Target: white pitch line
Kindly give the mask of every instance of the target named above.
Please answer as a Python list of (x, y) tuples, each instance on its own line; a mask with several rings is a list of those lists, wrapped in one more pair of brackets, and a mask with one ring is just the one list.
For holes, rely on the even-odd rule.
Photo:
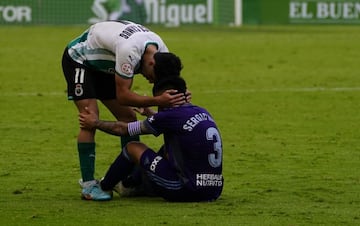
[[(263, 93), (286, 92), (290, 92), (288, 93), (297, 92), (349, 92), (360, 91), (360, 87), (301, 87), (297, 88), (268, 88), (260, 89), (262, 88), (252, 89), (241, 89), (243, 88), (235, 89), (231, 89), (211, 90), (207, 90), (197, 91), (197, 93), (213, 94), (220, 93)], [(7, 92), (3, 93), (0, 93), (0, 96), (55, 96), (62, 96), (66, 97), (67, 94), (64, 92)], [(147, 93), (144, 91), (137, 91), (137, 93)]]

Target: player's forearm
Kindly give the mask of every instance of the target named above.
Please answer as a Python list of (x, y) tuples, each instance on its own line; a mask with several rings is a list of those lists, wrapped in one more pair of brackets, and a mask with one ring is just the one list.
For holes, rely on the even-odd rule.
[(118, 136), (127, 135), (128, 135), (127, 127), (127, 123), (118, 121), (106, 121), (98, 120), (95, 124), (95, 128), (100, 130), (106, 133)]
[(120, 76), (115, 76), (116, 84), (116, 94), (118, 101), (121, 105), (137, 107), (141, 107), (158, 106), (157, 100), (158, 99), (153, 97), (147, 96), (143, 96), (136, 93), (131, 90), (132, 83), (132, 79), (125, 79)]
[(158, 106), (159, 104), (159, 103), (155, 97), (146, 96), (142, 96), (132, 92), (128, 92), (127, 94), (119, 94), (118, 97), (119, 102), (123, 105), (137, 107), (143, 107)]

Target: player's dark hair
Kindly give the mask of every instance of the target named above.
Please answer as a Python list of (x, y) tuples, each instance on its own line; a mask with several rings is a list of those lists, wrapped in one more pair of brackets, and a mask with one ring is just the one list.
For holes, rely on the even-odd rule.
[(185, 80), (179, 76), (175, 76), (171, 77), (168, 77), (162, 78), (154, 82), (154, 85), (152, 90), (153, 94), (154, 95), (161, 92), (166, 91), (164, 90), (174, 89), (178, 91), (178, 93), (186, 93), (187, 89)]
[(180, 71), (182, 70), (183, 66), (179, 57), (172, 53), (166, 52), (158, 52), (154, 54), (155, 65), (154, 66), (155, 80), (159, 80), (166, 77), (173, 77), (180, 76)]

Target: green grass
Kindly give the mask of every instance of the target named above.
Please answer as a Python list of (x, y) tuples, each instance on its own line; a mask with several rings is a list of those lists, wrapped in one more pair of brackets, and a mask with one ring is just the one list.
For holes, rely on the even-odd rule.
[[(192, 93), (193, 103), (206, 107), (217, 121), (223, 138), (225, 187), (221, 199), (212, 203), (168, 203), (158, 198), (116, 198), (108, 203), (80, 201), (77, 181), (80, 177), (76, 147), (76, 137), (78, 130), (77, 113), (72, 103), (66, 100), (65, 83), (60, 66), (62, 51), (67, 42), (81, 32), (86, 27), (14, 27), (2, 26), (0, 30), (0, 155), (0, 225), (273, 225), (360, 225), (360, 116), (359, 112), (360, 86), (359, 66), (360, 28), (356, 26), (343, 26), (245, 27), (240, 29), (191, 27), (178, 29), (154, 28), (167, 43), (170, 49), (182, 58), (184, 66), (183, 74)], [(96, 176), (101, 178), (119, 151), (119, 139), (99, 132), (97, 136)], [(135, 78), (134, 90), (149, 95), (151, 87), (140, 75)], [(161, 139), (146, 135), (142, 140), (156, 149), (161, 145)], [(101, 118), (112, 119), (109, 113), (102, 107)]]

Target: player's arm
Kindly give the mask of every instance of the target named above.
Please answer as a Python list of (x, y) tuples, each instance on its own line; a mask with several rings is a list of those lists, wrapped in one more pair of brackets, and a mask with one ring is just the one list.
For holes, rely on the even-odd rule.
[(152, 109), (149, 107), (133, 107), (133, 110), (138, 113), (142, 115), (147, 117), (151, 117), (153, 115), (157, 113), (157, 112)]
[(94, 123), (93, 128), (100, 130), (106, 133), (118, 136), (130, 135), (131, 136), (136, 135), (151, 134), (151, 131), (145, 126), (143, 121), (137, 121), (128, 123), (120, 121), (108, 121), (98, 120)]
[(106, 121), (100, 120), (95, 112), (89, 111), (89, 109), (85, 108), (85, 112), (79, 114), (79, 119), (80, 127), (84, 129), (98, 129), (106, 133), (118, 136), (129, 135), (133, 135), (150, 134), (153, 132), (150, 130), (145, 126), (143, 121), (137, 121), (129, 123), (124, 122), (120, 121)]
[(115, 76), (116, 86), (116, 94), (119, 101), (122, 105), (138, 107), (143, 107), (156, 106), (167, 107), (171, 106), (180, 105), (184, 103), (186, 99), (184, 95), (180, 93), (178, 94), (173, 94), (178, 91), (174, 90), (169, 90), (165, 91), (162, 95), (154, 97), (146, 96), (142, 96), (135, 93), (130, 90), (132, 85), (133, 79), (129, 78), (124, 78), (118, 75)]

